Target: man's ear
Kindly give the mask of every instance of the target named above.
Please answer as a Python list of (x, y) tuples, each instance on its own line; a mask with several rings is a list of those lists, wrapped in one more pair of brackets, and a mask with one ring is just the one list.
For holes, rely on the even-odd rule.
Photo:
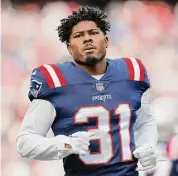
[(70, 54), (71, 55), (72, 55), (72, 51), (70, 43), (67, 43), (67, 49)]
[(109, 42), (109, 40), (107, 36), (105, 36), (105, 42), (106, 48), (108, 48)]

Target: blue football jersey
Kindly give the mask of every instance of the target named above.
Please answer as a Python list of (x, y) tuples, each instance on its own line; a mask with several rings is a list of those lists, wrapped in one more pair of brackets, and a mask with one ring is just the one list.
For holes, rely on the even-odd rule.
[(68, 136), (79, 131), (90, 131), (94, 132), (100, 130), (105, 132), (104, 137), (95, 137), (91, 139), (90, 150), (88, 154), (84, 156), (72, 154), (63, 159), (65, 172), (69, 175), (84, 176), (135, 176), (139, 175), (135, 169), (137, 166), (137, 160), (133, 157), (132, 153), (135, 147), (133, 127), (137, 117), (137, 111), (141, 105), (141, 96), (150, 86), (149, 80), (145, 68), (139, 59), (131, 58), (122, 58), (120, 59), (107, 59), (108, 68), (103, 77), (99, 80), (95, 79), (77, 66), (71, 62), (60, 64), (43, 65), (37, 68), (32, 72), (29, 96), (30, 100), (37, 99), (42, 99), (47, 100), (52, 103), (56, 111), (56, 117), (52, 125), (52, 129), (55, 136), (60, 134)]

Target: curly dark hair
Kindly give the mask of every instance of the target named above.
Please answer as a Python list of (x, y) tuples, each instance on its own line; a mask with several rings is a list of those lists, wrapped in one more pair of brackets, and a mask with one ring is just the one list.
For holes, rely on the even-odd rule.
[(72, 28), (77, 24), (82, 21), (93, 21), (96, 23), (97, 27), (99, 27), (102, 32), (106, 35), (107, 31), (110, 31), (110, 23), (106, 21), (107, 15), (102, 11), (98, 8), (97, 7), (81, 6), (78, 11), (73, 11), (72, 15), (68, 16), (68, 18), (65, 18), (61, 20), (61, 25), (57, 28), (59, 40), (64, 43), (69, 43), (70, 36), (72, 31)]

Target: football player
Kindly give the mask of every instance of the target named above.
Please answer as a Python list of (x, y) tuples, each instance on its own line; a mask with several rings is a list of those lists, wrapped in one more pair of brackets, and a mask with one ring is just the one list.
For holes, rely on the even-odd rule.
[[(107, 16), (101, 9), (86, 6), (81, 8), (66, 18), (61, 20), (61, 24), (58, 28), (58, 35), (60, 40), (65, 43), (70, 54), (74, 62), (66, 62), (62, 64), (45, 64), (38, 67), (32, 72), (29, 96), (31, 103), (23, 121), (20, 132), (17, 138), (17, 149), (21, 156), (41, 160), (58, 160), (63, 159), (66, 176), (138, 176), (138, 171), (151, 169), (156, 166), (157, 160), (155, 152), (155, 147), (158, 139), (157, 128), (155, 121), (150, 112), (149, 100), (149, 93), (150, 83), (144, 66), (140, 60), (136, 58), (122, 58), (110, 59), (105, 57), (108, 46), (108, 40), (107, 33), (110, 29), (110, 24), (106, 21)], [(48, 138), (45, 136), (51, 127), (54, 133), (54, 137)], [(142, 167), (137, 167), (138, 160)]]

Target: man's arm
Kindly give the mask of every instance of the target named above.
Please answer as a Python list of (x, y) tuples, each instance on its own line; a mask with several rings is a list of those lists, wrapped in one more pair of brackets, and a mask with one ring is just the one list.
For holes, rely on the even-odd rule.
[(158, 139), (157, 125), (155, 120), (151, 114), (151, 110), (149, 102), (149, 91), (151, 90), (147, 90), (143, 95), (141, 99), (141, 107), (139, 111), (138, 112), (137, 111), (138, 115), (136, 122), (134, 126), (134, 133), (136, 148), (134, 152), (133, 153), (140, 163), (142, 167), (143, 168), (137, 168), (138, 171), (146, 170), (151, 169), (155, 167), (157, 162), (157, 158), (155, 152), (155, 150)]
[(59, 135), (54, 137), (48, 138), (46, 138), (47, 133), (49, 130), (55, 118), (56, 114), (55, 110), (51, 103), (47, 101), (43, 100), (40, 100), (36, 99), (38, 100), (33, 100), (25, 116), (22, 124), (21, 129), (16, 141), (17, 145), (17, 150), (23, 158), (24, 157), (42, 160), (58, 160), (63, 158), (71, 154), (71, 153), (80, 154), (84, 154), (87, 152), (89, 144), (89, 138), (87, 132), (80, 132), (74, 133), (74, 138), (63, 135)]
[(149, 89), (142, 95), (141, 102), (141, 107), (137, 112), (138, 116), (134, 126), (134, 132), (136, 148), (137, 147), (144, 145), (147, 145), (155, 149), (158, 141), (158, 139), (157, 124), (154, 117), (152, 116), (151, 111), (149, 100), (149, 95), (150, 91)]

